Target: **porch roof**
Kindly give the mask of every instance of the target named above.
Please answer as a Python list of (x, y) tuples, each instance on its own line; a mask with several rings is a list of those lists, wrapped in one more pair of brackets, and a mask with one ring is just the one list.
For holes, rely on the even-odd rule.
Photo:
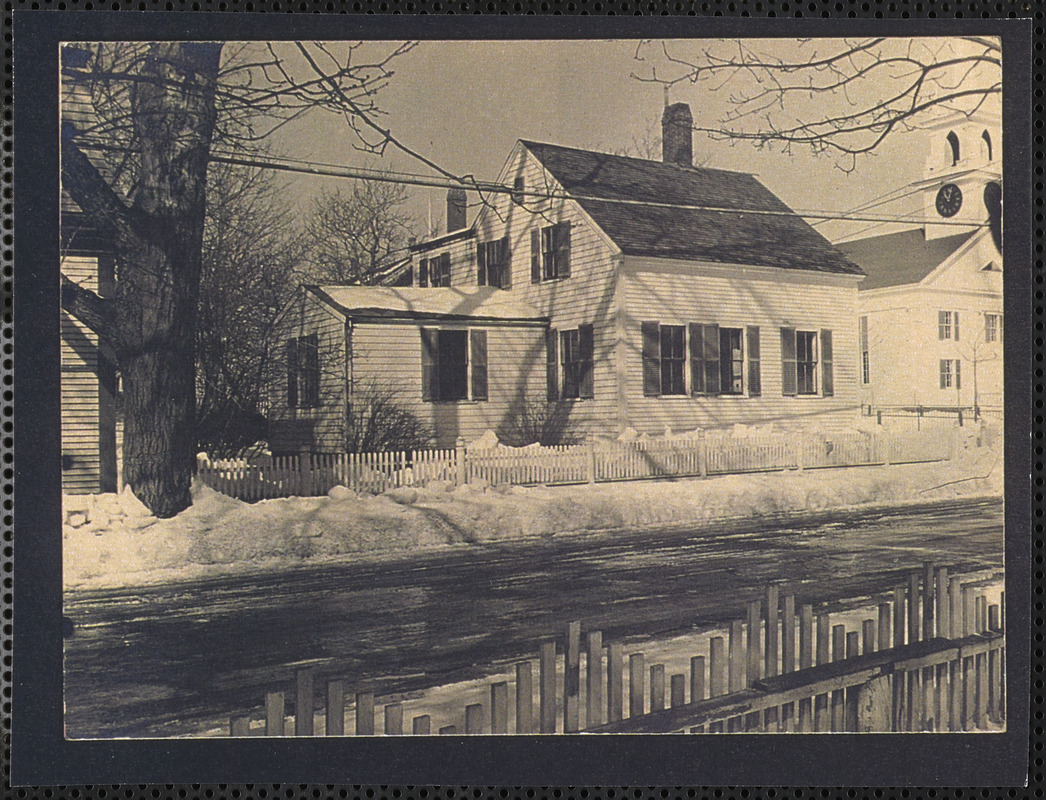
[(511, 293), (492, 287), (452, 288), (433, 288), (374, 286), (310, 285), (305, 288), (313, 292), (349, 318), (479, 321), (497, 321), (539, 323), (547, 322), (548, 318), (529, 305), (514, 298)]

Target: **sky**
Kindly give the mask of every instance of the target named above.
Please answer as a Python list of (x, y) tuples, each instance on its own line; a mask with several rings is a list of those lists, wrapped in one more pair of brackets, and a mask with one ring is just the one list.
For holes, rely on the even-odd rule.
[[(530, 139), (583, 148), (651, 157), (659, 157), (660, 115), (666, 99), (662, 86), (637, 80), (632, 73), (648, 74), (654, 64), (667, 75), (673, 66), (664, 60), (660, 42), (642, 45), (643, 61), (636, 61), (638, 40), (484, 42), (424, 41), (394, 62), (395, 74), (376, 100), (385, 114), (382, 121), (398, 139), (455, 174), (470, 174), (481, 180), (495, 180), (517, 138)], [(758, 150), (744, 142), (714, 141), (699, 133), (694, 140), (695, 155), (705, 166), (751, 172), (792, 208), (840, 213), (921, 178), (930, 140), (926, 131), (893, 133), (874, 154), (860, 158), (853, 173), (843, 172), (832, 157)], [(399, 154), (378, 160), (352, 149), (352, 134), (342, 118), (325, 112), (311, 112), (279, 132), (274, 145), (285, 156), (347, 166), (381, 167), (412, 172), (422, 172), (420, 165)], [(689, 103), (697, 125), (711, 125), (730, 111), (730, 98), (744, 87), (684, 82), (671, 87), (668, 101)], [(764, 40), (755, 44), (766, 55), (788, 57), (800, 53), (825, 53), (841, 44), (836, 40), (800, 43), (790, 40)], [(410, 207), (424, 231), (430, 204), (437, 225), (442, 218), (445, 190), (411, 187)], [(343, 181), (302, 177), (290, 179), (288, 190), (303, 214), (322, 187), (333, 189)], [(689, 56), (709, 46), (728, 53), (736, 43), (677, 41), (666, 43), (673, 56)], [(797, 97), (797, 115), (821, 115), (827, 104), (846, 100), (841, 97)], [(898, 40), (898, 47), (919, 46), (946, 56), (962, 48), (953, 40)], [(832, 239), (855, 231), (854, 223), (828, 222), (817, 227)], [(901, 84), (888, 77), (860, 90), (870, 97), (894, 90)], [(370, 43), (365, 47), (389, 49), (387, 43)], [(987, 109), (998, 114), (997, 103)]]

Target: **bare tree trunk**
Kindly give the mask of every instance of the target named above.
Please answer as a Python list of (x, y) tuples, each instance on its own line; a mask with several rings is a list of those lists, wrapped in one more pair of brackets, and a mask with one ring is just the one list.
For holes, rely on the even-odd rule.
[(200, 280), (207, 163), (216, 114), (215, 90), (221, 47), (218, 43), (162, 43), (151, 45), (140, 67), (141, 80), (132, 92), (131, 113), (142, 166), (132, 206), (127, 206), (70, 140), (63, 140), (63, 178), (69, 193), (87, 214), (92, 215), (113, 239), (119, 268), (114, 296), (99, 310), (85, 289), (63, 291), (63, 302), (74, 315), (78, 306), (98, 311), (98, 332), (114, 347), (123, 377), (125, 421), (124, 458), (126, 480), (136, 495), (156, 516), (169, 517), (189, 506), (195, 446), (195, 400), (194, 367), (196, 319)]

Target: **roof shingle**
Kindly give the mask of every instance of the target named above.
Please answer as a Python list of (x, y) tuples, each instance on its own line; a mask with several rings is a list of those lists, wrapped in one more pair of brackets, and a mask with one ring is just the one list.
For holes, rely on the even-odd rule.
[(968, 232), (927, 241), (921, 228), (855, 240), (835, 246), (866, 271), (867, 277), (859, 287), (862, 291), (917, 283), (926, 278), (929, 274), (975, 234)]
[(625, 254), (858, 275), (862, 270), (750, 174), (716, 169), (683, 167), (672, 164), (527, 141), (522, 142)]

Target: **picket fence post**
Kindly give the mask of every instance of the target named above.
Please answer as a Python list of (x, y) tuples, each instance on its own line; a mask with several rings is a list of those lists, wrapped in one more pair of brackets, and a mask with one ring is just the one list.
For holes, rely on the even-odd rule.
[(466, 458), (466, 451), (464, 439), (459, 436), (455, 444), (456, 466), (456, 485), (463, 485), (467, 483)]

